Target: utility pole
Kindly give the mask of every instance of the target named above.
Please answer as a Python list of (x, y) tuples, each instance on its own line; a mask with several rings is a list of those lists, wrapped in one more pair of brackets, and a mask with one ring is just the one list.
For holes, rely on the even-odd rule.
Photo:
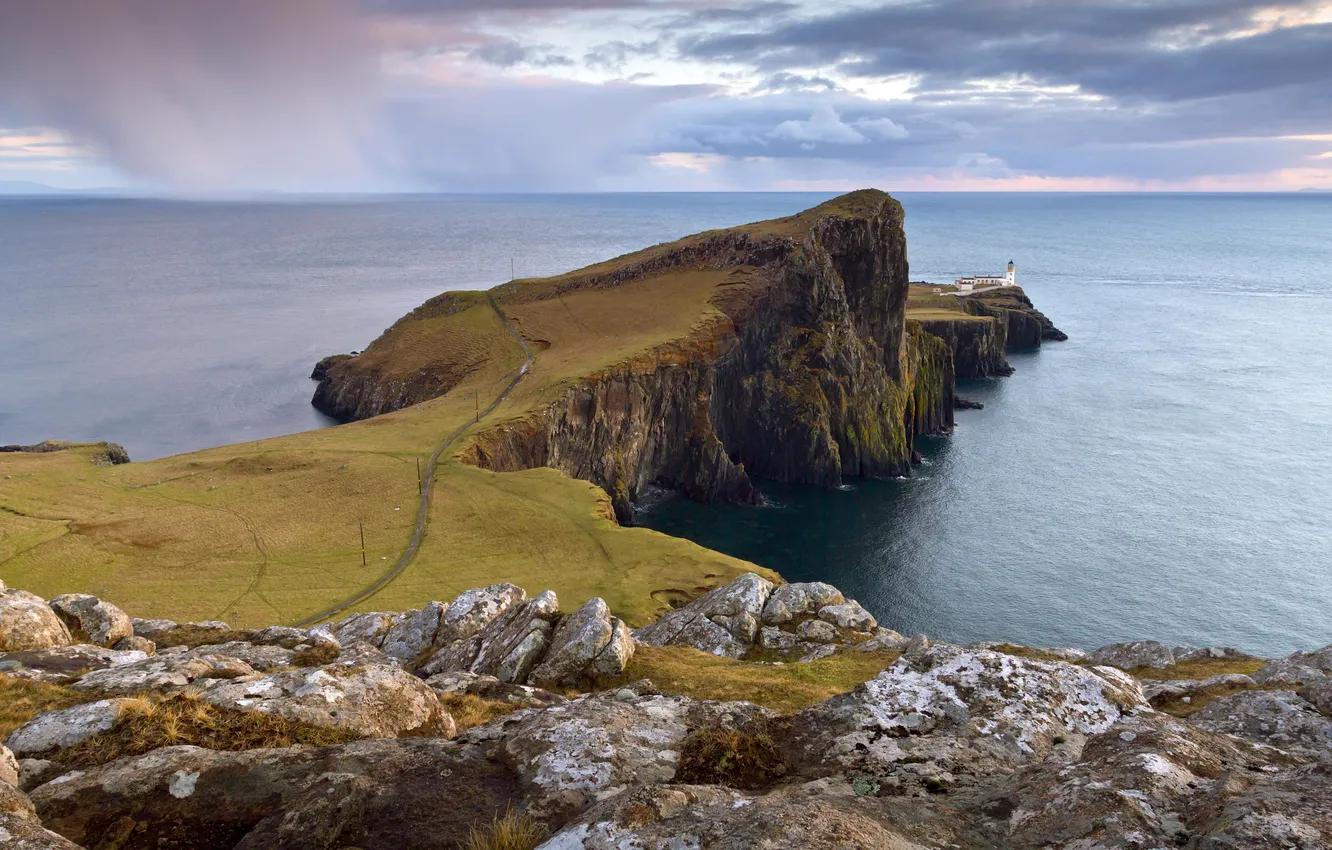
[(423, 490), (419, 456), (416, 459), (416, 470), (418, 482), (418, 496), (420, 496)]
[(515, 279), (514, 260), (515, 259), (511, 258), (511, 280)]
[(479, 424), (479, 389), (474, 391), (475, 411), (475, 422)]
[(358, 519), (358, 526), (360, 533), (361, 546), (363, 567), (367, 565), (367, 561), (365, 543), (363, 522)]

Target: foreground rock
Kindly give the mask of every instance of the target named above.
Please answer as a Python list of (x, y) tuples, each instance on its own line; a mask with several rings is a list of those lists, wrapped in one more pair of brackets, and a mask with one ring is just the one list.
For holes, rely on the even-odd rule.
[(129, 617), (121, 609), (96, 597), (84, 594), (67, 594), (51, 599), (50, 607), (66, 626), (75, 642), (110, 648), (135, 634)]
[(141, 651), (111, 650), (89, 645), (74, 645), (44, 650), (29, 650), (5, 653), (0, 653), (0, 674), (56, 684), (68, 683), (91, 671), (136, 663), (148, 659), (148, 654)]
[(42, 598), (22, 590), (7, 589), (0, 583), (0, 652), (49, 649), (69, 645), (72, 641), (70, 632)]
[(33, 805), (25, 795), (10, 784), (0, 781), (0, 846), (8, 850), (82, 850), (79, 846), (43, 828)]
[(440, 703), (435, 691), (424, 682), (400, 670), (388, 667), (347, 669), (335, 666), (321, 669), (287, 671), (241, 681), (217, 682), (203, 691), (203, 699), (213, 705), (228, 709), (266, 713), (317, 726), (345, 729), (367, 737), (392, 737), (400, 735), (451, 737), (454, 733), (454, 721)]

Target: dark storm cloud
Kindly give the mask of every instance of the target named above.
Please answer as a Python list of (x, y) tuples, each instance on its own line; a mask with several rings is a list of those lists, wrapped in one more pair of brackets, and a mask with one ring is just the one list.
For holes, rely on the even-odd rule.
[[(757, 32), (694, 35), (680, 40), (682, 54), (698, 59), (747, 62), (762, 70), (779, 71), (792, 67), (837, 66), (842, 72), (867, 77), (918, 74), (922, 91), (967, 80), (1024, 75), (1048, 84), (1077, 84), (1086, 90), (1118, 97), (1175, 100), (1328, 80), (1332, 73), (1332, 25), (1315, 25), (1218, 40), (1251, 26), (1255, 15), (1273, 4), (1251, 0), (1183, 0), (1147, 4), (1102, 0), (1071, 2), (1065, 0), (933, 0), (929, 2), (896, 3), (780, 24)], [(1280, 5), (1291, 10), (1315, 8), (1314, 0)]]
[(151, 180), (191, 187), (294, 186), (347, 178), (359, 168), (357, 124), (371, 102), (377, 54), (350, 0), (101, 0), (41, 0), (37, 3), (6, 0), (0, 3), (0, 126), (54, 127), (101, 152), (130, 174)]

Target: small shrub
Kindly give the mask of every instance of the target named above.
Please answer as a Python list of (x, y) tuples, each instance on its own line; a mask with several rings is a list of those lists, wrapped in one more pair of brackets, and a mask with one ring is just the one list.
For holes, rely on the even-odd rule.
[(676, 781), (694, 784), (718, 784), (743, 789), (756, 789), (765, 787), (787, 773), (787, 766), (772, 735), (773, 722), (756, 720), (738, 729), (723, 728), (695, 730), (682, 742), (679, 767), (676, 773)]
[(445, 694), (440, 697), (441, 702), (453, 717), (458, 732), (483, 724), (512, 712), (521, 706), (498, 700), (487, 700), (472, 694)]
[(62, 764), (72, 767), (86, 767), (104, 764), (119, 758), (141, 755), (162, 747), (188, 744), (216, 750), (243, 750), (304, 744), (327, 746), (344, 743), (362, 737), (353, 732), (297, 722), (275, 715), (214, 707), (193, 694), (176, 694), (162, 698), (153, 694), (131, 699), (121, 704), (120, 714), (114, 727), (55, 755)]
[(67, 708), (85, 702), (95, 701), (96, 697), (88, 694), (81, 694), (68, 688), (25, 679), (0, 675), (0, 742), (13, 731), (41, 712)]
[(532, 850), (549, 837), (549, 830), (541, 823), (526, 813), (517, 814), (507, 810), (504, 815), (495, 817), (489, 824), (471, 827), (465, 845), (465, 850)]

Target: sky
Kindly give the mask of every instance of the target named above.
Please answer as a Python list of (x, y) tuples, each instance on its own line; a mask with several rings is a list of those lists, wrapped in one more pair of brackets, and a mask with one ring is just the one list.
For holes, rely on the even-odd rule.
[(0, 0), (0, 181), (31, 181), (63, 188), (113, 187), (164, 193), (495, 191), (841, 190), (869, 186), (901, 191), (1283, 191), (1332, 188), (1332, 0), (1277, 3), (1242, 0), (305, 0)]

